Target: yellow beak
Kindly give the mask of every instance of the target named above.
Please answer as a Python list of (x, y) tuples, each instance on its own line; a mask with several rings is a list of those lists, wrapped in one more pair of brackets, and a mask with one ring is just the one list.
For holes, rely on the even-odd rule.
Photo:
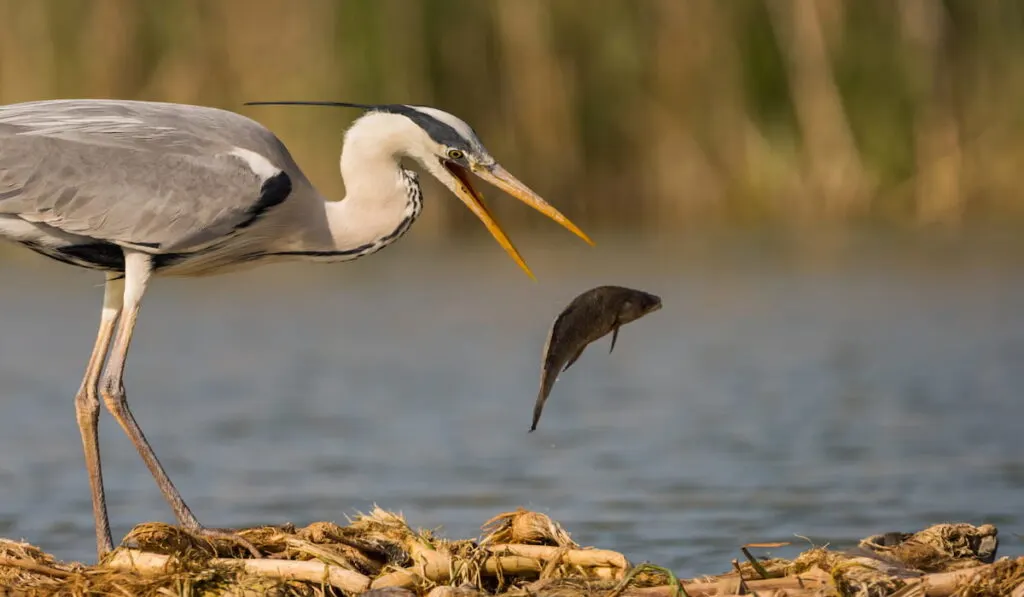
[[(590, 245), (594, 245), (593, 241), (566, 217), (498, 164), (490, 166), (472, 166), (472, 172), (483, 179), (544, 214), (578, 236)], [(522, 269), (534, 280), (535, 277), (513, 244), (484, 204), (482, 195), (470, 183), (469, 170), (455, 163), (444, 161), (443, 166), (462, 183), (456, 186), (456, 194), (483, 223), (496, 240)]]

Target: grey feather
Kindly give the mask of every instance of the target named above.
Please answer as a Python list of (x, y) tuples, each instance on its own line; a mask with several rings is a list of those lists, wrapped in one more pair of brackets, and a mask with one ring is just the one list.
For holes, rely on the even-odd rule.
[(104, 100), (61, 100), (0, 106), (0, 215), (14, 216), (68, 233), (157, 253), (192, 250), (229, 233), (244, 222), (260, 199), (263, 182), (241, 158), (229, 153), (239, 147), (263, 156), (276, 168), (287, 172), (293, 184), (308, 184), (282, 143), (268, 130), (244, 116), (217, 109), (175, 104)]

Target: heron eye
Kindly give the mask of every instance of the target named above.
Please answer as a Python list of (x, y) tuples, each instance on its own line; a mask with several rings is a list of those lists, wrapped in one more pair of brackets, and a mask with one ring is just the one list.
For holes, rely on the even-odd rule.
[(457, 149), (449, 149), (447, 153), (447, 157), (452, 160), (457, 160), (462, 159), (464, 155), (463, 152)]

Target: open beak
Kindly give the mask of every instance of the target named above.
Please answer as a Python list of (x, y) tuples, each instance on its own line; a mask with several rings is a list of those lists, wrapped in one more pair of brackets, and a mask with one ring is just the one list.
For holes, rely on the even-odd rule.
[[(472, 166), (472, 172), (483, 179), (544, 214), (592, 245), (593, 241), (565, 216), (526, 186), (498, 164), (488, 166)], [(461, 183), (456, 188), (456, 194), (484, 224), (495, 239), (513, 259), (531, 278), (536, 279), (515, 247), (484, 204), (482, 194), (475, 189), (470, 180), (470, 170), (450, 161), (442, 160), (442, 165)]]

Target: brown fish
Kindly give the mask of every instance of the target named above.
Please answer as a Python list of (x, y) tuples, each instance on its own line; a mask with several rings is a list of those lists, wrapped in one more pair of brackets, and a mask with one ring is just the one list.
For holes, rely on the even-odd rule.
[(574, 298), (554, 321), (544, 348), (539, 393), (536, 400), (530, 432), (535, 430), (545, 402), (559, 374), (569, 368), (579, 357), (588, 345), (611, 332), (613, 336), (609, 352), (613, 351), (620, 327), (660, 308), (662, 304), (659, 297), (639, 290), (617, 286), (600, 286), (587, 291)]

